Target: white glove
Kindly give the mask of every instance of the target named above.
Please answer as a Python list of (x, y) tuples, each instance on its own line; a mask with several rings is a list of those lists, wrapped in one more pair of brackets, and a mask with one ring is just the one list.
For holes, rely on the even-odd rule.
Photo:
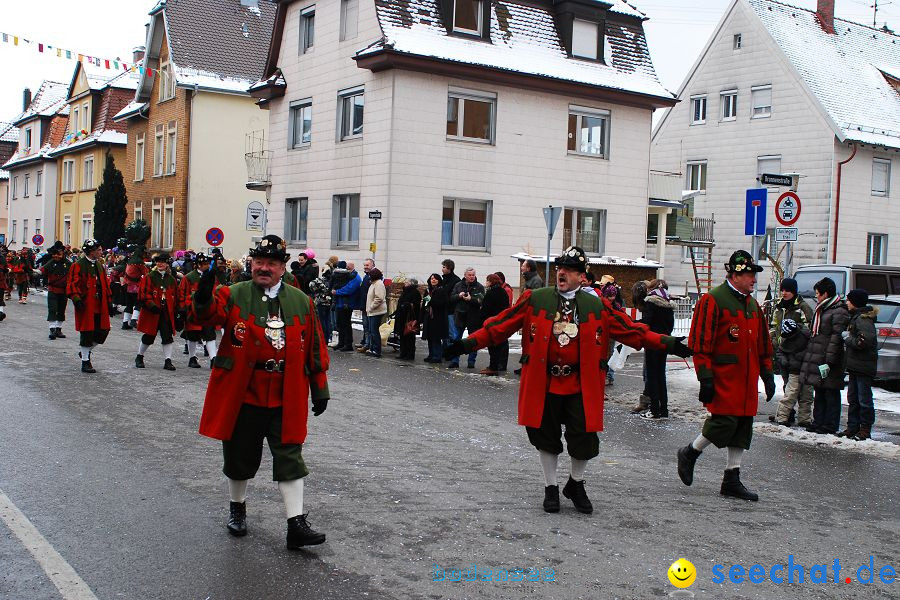
[(830, 369), (829, 365), (825, 364), (818, 366), (818, 368), (822, 379), (826, 379), (830, 373)]
[(841, 332), (841, 336), (844, 341), (845, 341), (849, 338), (850, 334), (851, 333), (847, 330), (845, 330)]

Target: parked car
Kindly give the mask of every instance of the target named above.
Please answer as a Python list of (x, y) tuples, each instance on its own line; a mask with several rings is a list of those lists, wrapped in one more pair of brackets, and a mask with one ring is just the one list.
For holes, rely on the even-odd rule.
[(861, 288), (866, 290), (870, 296), (900, 295), (900, 267), (895, 267), (871, 265), (827, 264), (801, 266), (796, 271), (793, 277), (797, 280), (799, 295), (814, 304), (814, 284), (826, 276), (835, 281), (837, 293), (843, 295), (853, 289)]
[(878, 348), (878, 361), (876, 379), (882, 381), (889, 381), (894, 385), (900, 384), (900, 294), (874, 298), (870, 297), (869, 304), (878, 308), (879, 312), (876, 319), (877, 342)]

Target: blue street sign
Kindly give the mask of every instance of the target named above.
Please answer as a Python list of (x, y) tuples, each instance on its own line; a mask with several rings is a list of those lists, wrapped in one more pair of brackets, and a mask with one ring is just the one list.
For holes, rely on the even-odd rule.
[(746, 196), (745, 235), (765, 235), (766, 231), (767, 195), (767, 189), (762, 188), (756, 189), (746, 189)]

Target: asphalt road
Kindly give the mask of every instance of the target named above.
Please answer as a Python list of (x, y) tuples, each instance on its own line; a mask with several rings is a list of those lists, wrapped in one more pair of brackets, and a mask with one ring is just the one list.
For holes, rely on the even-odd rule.
[[(306, 504), (312, 525), (328, 534), (327, 544), (300, 553), (284, 549), (285, 520), (268, 456), (248, 491), (248, 537), (237, 539), (225, 533), (228, 499), (221, 473), (221, 445), (196, 433), (208, 371), (185, 368), (185, 356), (176, 353), (177, 372), (164, 372), (158, 344), (147, 353), (145, 371), (132, 368), (139, 334), (116, 329), (94, 356), (96, 376), (78, 373), (77, 338), (67, 320), (67, 340), (48, 341), (41, 297), (26, 306), (11, 305), (0, 334), (0, 598), (18, 600), (72, 598), (291, 599), (622, 598), (666, 597), (677, 591), (665, 576), (670, 563), (683, 556), (697, 566), (697, 581), (686, 591), (698, 598), (898, 598), (898, 583), (878, 583), (878, 569), (887, 564), (900, 571), (897, 462), (758, 436), (744, 461), (742, 480), (761, 495), (758, 504), (722, 498), (718, 493), (726, 453), (711, 448), (700, 458), (693, 487), (682, 486), (675, 472), (674, 452), (697, 434), (696, 422), (646, 422), (609, 403), (599, 458), (590, 462), (585, 479), (596, 512), (582, 516), (563, 498), (563, 512), (552, 516), (541, 511), (543, 483), (537, 456), (516, 420), (516, 379), (485, 379), (465, 370), (454, 372), (416, 364), (343, 353), (334, 356), (330, 376), (333, 399), (324, 415), (312, 419), (304, 455), (312, 473), (306, 480)], [(789, 559), (805, 568), (805, 583), (732, 583), (727, 576), (732, 565), (772, 567)], [(482, 578), (487, 570), (539, 569), (521, 575), (538, 581), (449, 581), (471, 575), (473, 564)], [(639, 378), (621, 374), (611, 394), (637, 397)], [(857, 570), (873, 556), (876, 584), (859, 584)], [(811, 567), (827, 564), (828, 583), (811, 583)], [(841, 563), (840, 583), (832, 582), (835, 558)], [(712, 582), (716, 565), (725, 573), (724, 583)], [(564, 483), (569, 461), (561, 458), (560, 481)]]

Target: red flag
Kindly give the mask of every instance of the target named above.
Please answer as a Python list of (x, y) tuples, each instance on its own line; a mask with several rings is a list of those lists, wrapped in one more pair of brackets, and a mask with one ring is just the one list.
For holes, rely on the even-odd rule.
[(146, 70), (148, 76), (152, 77), (153, 75), (153, 71), (152, 69), (148, 67)]
[(43, 53), (44, 49), (44, 45), (41, 43), (38, 44), (40, 54), (41, 53)]
[(110, 69), (110, 64), (109, 60), (105, 60), (105, 67), (106, 69)]

